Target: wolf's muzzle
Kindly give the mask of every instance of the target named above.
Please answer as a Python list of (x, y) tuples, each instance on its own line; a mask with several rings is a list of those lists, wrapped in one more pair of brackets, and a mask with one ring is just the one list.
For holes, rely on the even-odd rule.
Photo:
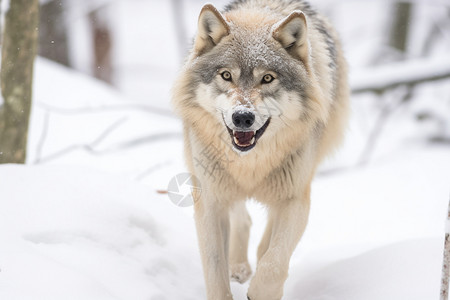
[[(250, 125), (245, 128), (241, 126), (242, 130), (233, 130), (224, 123), (230, 135), (232, 142), (233, 146), (238, 150), (243, 152), (248, 151), (253, 148), (256, 144), (257, 140), (262, 136), (268, 126), (270, 122), (270, 118), (265, 121), (262, 127), (255, 131), (251, 130), (245, 130), (252, 126)], [(239, 122), (242, 123), (242, 118)], [(254, 119), (251, 121), (254, 122)], [(249, 124), (243, 125), (245, 126)], [(233, 121), (234, 123), (234, 118)]]
[(247, 111), (237, 111), (232, 114), (232, 120), (234, 125), (238, 128), (243, 129), (247, 129), (251, 127), (254, 123), (255, 119), (255, 116), (253, 112)]

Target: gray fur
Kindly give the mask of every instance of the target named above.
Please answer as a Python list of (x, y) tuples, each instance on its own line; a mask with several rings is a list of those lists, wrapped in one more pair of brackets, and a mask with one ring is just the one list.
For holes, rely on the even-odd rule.
[(253, 77), (253, 71), (256, 67), (274, 71), (277, 74), (281, 84), (287, 91), (296, 91), (301, 99), (305, 99), (307, 94), (306, 90), (308, 88), (302, 80), (292, 80), (292, 78), (301, 78), (307, 76), (305, 71), (297, 61), (293, 61), (287, 52), (279, 52), (280, 46), (272, 38), (269, 31), (265, 30), (260, 32), (256, 33), (245, 32), (235, 36), (232, 40), (221, 43), (208, 52), (199, 57), (195, 63), (194, 73), (194, 77), (199, 79), (194, 83), (198, 84), (201, 80), (204, 84), (210, 84), (217, 75), (219, 69), (227, 67), (237, 67), (241, 70), (241, 74), (238, 84), (245, 89), (250, 89), (254, 86), (259, 84), (261, 79)]
[[(319, 32), (327, 46), (326, 48), (329, 53), (330, 61), (328, 65), (333, 73), (333, 78), (335, 78), (337, 72), (336, 69), (338, 67), (337, 60), (337, 48), (334, 39), (330, 34), (329, 29), (325, 26), (324, 21), (321, 16), (317, 14), (316, 10), (312, 8), (308, 2), (301, 0), (278, 0), (272, 2), (274, 13), (279, 13), (279, 11), (288, 6), (302, 11), (308, 17), (308, 26), (313, 28)], [(247, 7), (256, 7), (260, 6), (261, 9), (269, 9), (264, 1), (254, 0), (236, 0), (225, 7), (224, 11), (228, 12), (241, 9)], [(285, 83), (285, 87), (291, 90), (298, 90), (299, 87), (295, 87), (290, 83)], [(299, 74), (291, 74), (292, 77)]]
[[(309, 211), (311, 183), (318, 164), (340, 144), (344, 133), (349, 111), (347, 69), (337, 35), (328, 21), (302, 0), (236, 0), (226, 7), (223, 15), (211, 4), (204, 6), (199, 18), (199, 30), (191, 53), (174, 87), (173, 103), (183, 121), (186, 161), (189, 171), (197, 177), (202, 186), (202, 193), (193, 192), (199, 246), (205, 275), (207, 300), (233, 300), (228, 279), (230, 275), (241, 283), (247, 280), (252, 272), (247, 255), (248, 238), (251, 222), (242, 200), (251, 197), (267, 206), (269, 212), (267, 227), (257, 251), (258, 265), (248, 288), (248, 298), (252, 300), (281, 300), (283, 293), (283, 286), (288, 274), (289, 260), (306, 227)], [(255, 111), (265, 126), (248, 150), (237, 147), (234, 138), (239, 138), (231, 127), (234, 109)], [(272, 74), (276, 79), (273, 84), (262, 84), (260, 77)], [(207, 149), (215, 149), (214, 153), (204, 156)], [(220, 74), (225, 71), (230, 72), (231, 78)], [(212, 25), (204, 23), (205, 18), (210, 18)]]

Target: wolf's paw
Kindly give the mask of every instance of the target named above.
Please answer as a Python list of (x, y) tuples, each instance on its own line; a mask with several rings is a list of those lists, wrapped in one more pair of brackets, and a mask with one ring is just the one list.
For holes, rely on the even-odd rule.
[(243, 263), (232, 264), (230, 267), (231, 280), (234, 281), (241, 283), (241, 284), (247, 281), (250, 277), (252, 273), (252, 271), (250, 265), (247, 262)]

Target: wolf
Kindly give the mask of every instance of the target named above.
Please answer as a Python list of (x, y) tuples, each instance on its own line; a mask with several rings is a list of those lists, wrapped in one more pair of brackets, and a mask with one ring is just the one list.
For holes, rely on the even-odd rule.
[(206, 4), (201, 10), (198, 20), (198, 30), (191, 50), (173, 88), (172, 103), (183, 124), (185, 160), (195, 185), (202, 187), (193, 191), (195, 220), (208, 300), (233, 299), (230, 289), (230, 279), (243, 283), (251, 277), (252, 270), (248, 260), (248, 243), (251, 220), (244, 203), (248, 199), (255, 199), (267, 207), (268, 217), (266, 228), (257, 250), (257, 266), (249, 286), (247, 297), (252, 300), (276, 300), (282, 298), (284, 283), (287, 278), (290, 258), (306, 227), (309, 215), (311, 182), (319, 163), (340, 144), (345, 132), (349, 108), (349, 93), (346, 64), (337, 34), (329, 22), (306, 2), (301, 0), (236, 0), (220, 11), (211, 4)]

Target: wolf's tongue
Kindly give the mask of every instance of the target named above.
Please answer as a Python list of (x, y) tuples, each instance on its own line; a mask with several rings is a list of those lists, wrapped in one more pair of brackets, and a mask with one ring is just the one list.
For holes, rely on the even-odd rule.
[(254, 132), (253, 131), (243, 132), (235, 131), (234, 133), (234, 137), (238, 140), (239, 144), (243, 145), (247, 145), (251, 144), (251, 141), (254, 136)]

